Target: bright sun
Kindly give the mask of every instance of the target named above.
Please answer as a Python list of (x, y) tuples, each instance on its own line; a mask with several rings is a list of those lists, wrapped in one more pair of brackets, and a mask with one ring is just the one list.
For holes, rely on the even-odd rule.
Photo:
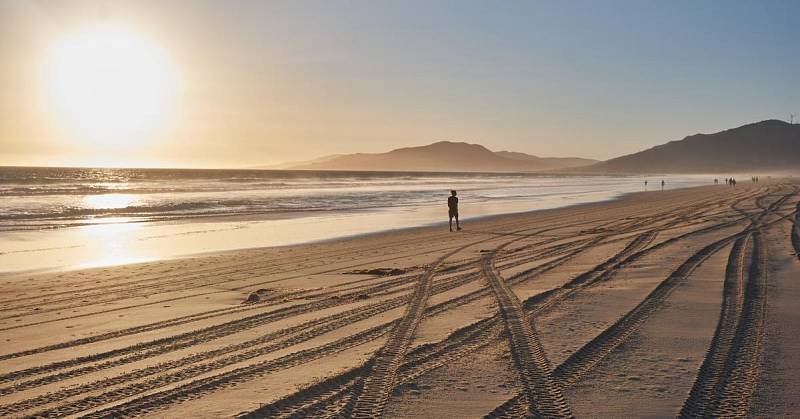
[(48, 50), (45, 68), (50, 101), (59, 116), (80, 140), (96, 146), (116, 146), (137, 144), (144, 139), (167, 118), (172, 105), (175, 87), (175, 77), (172, 67), (160, 49), (146, 38), (121, 26), (108, 25), (85, 29), (64, 37), (53, 43)]

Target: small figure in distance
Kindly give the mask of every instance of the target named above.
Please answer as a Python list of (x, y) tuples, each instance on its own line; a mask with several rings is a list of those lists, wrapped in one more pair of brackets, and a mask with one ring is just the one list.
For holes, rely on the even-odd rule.
[(663, 179), (661, 182), (661, 188), (662, 192), (664, 190), (665, 182)]
[(449, 227), (451, 232), (453, 231), (452, 224), (454, 217), (456, 221), (456, 227), (458, 231), (462, 230), (459, 224), (458, 206), (458, 202), (457, 193), (455, 190), (451, 190), (451, 195), (448, 199), (449, 217)]
[(715, 185), (718, 184), (718, 179), (716, 178), (715, 177), (714, 182)]
[(646, 179), (644, 182), (644, 188), (646, 192), (647, 190), (648, 181)]

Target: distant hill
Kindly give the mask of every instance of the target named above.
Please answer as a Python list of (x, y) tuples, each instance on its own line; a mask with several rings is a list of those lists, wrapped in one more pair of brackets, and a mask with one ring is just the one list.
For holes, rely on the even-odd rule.
[(375, 171), (394, 171), (507, 172), (524, 172), (539, 171), (589, 165), (598, 162), (594, 160), (577, 158), (547, 158), (509, 151), (493, 152), (480, 145), (461, 142), (440, 141), (429, 145), (396, 149), (385, 153), (364, 153), (330, 156), (303, 163), (283, 165), (285, 169), (308, 170), (352, 170)]
[(800, 171), (800, 125), (777, 120), (767, 120), (711, 134), (696, 134), (639, 152), (605, 161), (580, 169), (581, 172), (616, 173), (721, 173), (783, 171)]

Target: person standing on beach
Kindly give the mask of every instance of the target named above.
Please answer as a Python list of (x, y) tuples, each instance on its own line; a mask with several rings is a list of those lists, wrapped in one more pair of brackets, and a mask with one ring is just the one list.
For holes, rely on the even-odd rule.
[(661, 182), (661, 188), (662, 192), (664, 190), (665, 182), (663, 179)]
[(648, 181), (646, 179), (644, 182), (644, 188), (646, 192), (647, 190)]
[(456, 221), (456, 226), (458, 231), (462, 230), (459, 224), (458, 206), (458, 202), (457, 193), (455, 190), (451, 190), (451, 195), (448, 199), (449, 217), (449, 227), (451, 232), (453, 231), (452, 224), (454, 217)]

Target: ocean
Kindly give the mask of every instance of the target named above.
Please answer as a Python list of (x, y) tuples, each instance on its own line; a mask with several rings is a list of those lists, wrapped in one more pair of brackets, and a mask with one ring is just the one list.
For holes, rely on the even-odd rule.
[[(291, 244), (436, 223), (447, 220), (446, 200), (452, 188), (458, 191), (461, 216), (467, 220), (473, 217), (550, 208), (616, 198), (622, 194), (643, 190), (644, 177), (543, 175), (537, 174), (360, 172), (253, 170), (53, 168), (0, 167), (0, 271), (43, 268), (47, 265), (63, 267), (95, 266), (230, 249)], [(91, 245), (99, 237), (107, 237), (129, 257), (92, 256)], [(710, 184), (713, 180), (705, 176), (665, 176), (667, 189)], [(650, 189), (659, 188), (662, 177), (649, 179)], [(193, 235), (193, 240), (186, 242), (179, 237)], [(35, 263), (36, 258), (50, 261)]]

